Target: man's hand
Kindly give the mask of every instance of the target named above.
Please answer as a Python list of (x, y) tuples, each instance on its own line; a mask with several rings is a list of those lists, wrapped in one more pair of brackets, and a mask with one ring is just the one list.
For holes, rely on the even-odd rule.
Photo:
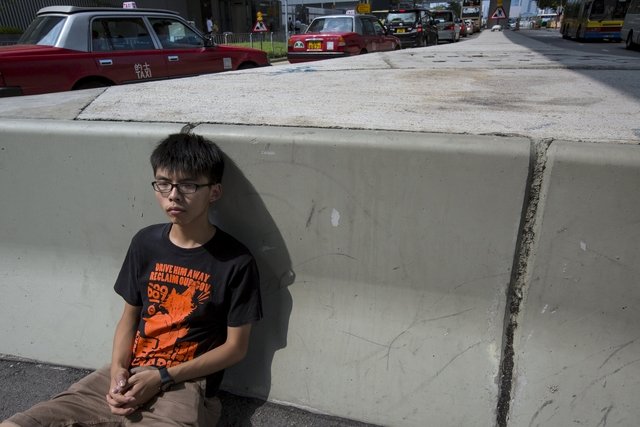
[(156, 369), (144, 369), (136, 372), (129, 377), (127, 372), (127, 379), (123, 381), (122, 373), (117, 374), (112, 381), (112, 387), (106, 399), (112, 413), (119, 415), (130, 415), (159, 393), (161, 383), (160, 372)]
[(128, 383), (129, 375), (130, 377), (129, 371), (123, 368), (115, 368), (111, 373), (111, 387), (110, 389), (112, 393), (117, 393), (122, 394), (129, 388)]
[(111, 373), (111, 386), (109, 392), (106, 396), (106, 399), (112, 413), (119, 415), (129, 415), (134, 412), (137, 408), (133, 398), (125, 395), (131, 386), (129, 382), (130, 375), (127, 369), (121, 368), (114, 368)]

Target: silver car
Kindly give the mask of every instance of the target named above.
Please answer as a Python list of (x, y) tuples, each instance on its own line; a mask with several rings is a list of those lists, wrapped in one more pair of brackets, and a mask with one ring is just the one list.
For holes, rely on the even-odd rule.
[(438, 29), (438, 38), (440, 41), (447, 40), (453, 43), (459, 41), (461, 28), (460, 24), (461, 20), (457, 16), (454, 11), (448, 10), (431, 10)]

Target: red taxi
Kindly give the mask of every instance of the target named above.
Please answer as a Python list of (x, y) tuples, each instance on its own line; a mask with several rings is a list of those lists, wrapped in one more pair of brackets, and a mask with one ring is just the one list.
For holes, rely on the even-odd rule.
[(398, 38), (389, 34), (376, 16), (368, 15), (332, 15), (315, 18), (310, 25), (305, 33), (291, 36), (288, 41), (288, 62), (295, 63), (348, 56), (374, 52), (395, 50), (400, 49), (401, 44)]
[(266, 53), (256, 49), (217, 45), (194, 28), (176, 13), (164, 10), (146, 9), (92, 8), (67, 6), (54, 6), (41, 9), (16, 46), (0, 47), (0, 96), (27, 95), (107, 86), (111, 85), (189, 76), (270, 65)]

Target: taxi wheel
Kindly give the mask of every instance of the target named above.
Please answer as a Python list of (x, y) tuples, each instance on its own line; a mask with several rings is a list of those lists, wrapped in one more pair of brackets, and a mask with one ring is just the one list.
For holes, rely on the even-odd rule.
[(256, 65), (257, 64), (248, 62), (249, 63), (242, 63), (238, 68), (238, 70), (242, 70), (256, 68)]
[(98, 88), (107, 87), (112, 85), (111, 83), (103, 80), (91, 79), (93, 80), (88, 80), (82, 81), (73, 86), (73, 90), (78, 90)]

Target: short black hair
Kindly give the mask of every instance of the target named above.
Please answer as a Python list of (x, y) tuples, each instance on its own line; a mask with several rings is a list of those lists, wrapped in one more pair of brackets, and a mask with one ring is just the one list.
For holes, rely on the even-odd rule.
[(207, 177), (210, 183), (220, 183), (224, 172), (224, 161), (222, 152), (215, 143), (201, 136), (190, 133), (171, 134), (159, 143), (151, 154), (150, 159), (154, 174), (161, 168), (167, 169), (170, 173), (187, 175), (196, 177), (201, 176)]

